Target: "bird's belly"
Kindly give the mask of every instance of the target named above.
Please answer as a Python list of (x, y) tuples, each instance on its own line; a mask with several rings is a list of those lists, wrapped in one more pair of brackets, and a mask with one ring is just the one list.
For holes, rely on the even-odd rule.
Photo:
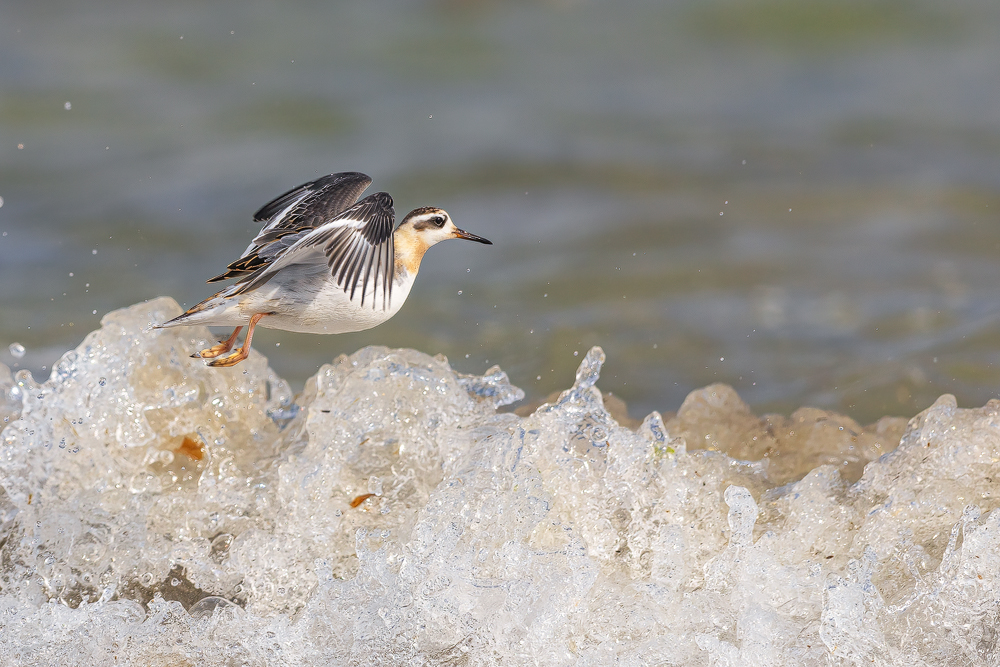
[(258, 312), (271, 313), (260, 320), (259, 325), (263, 327), (305, 333), (335, 334), (360, 331), (372, 328), (386, 321), (396, 314), (406, 297), (409, 290), (393, 290), (390, 302), (384, 305), (381, 290), (369, 286), (362, 305), (360, 285), (352, 301), (348, 293), (331, 281), (313, 282), (304, 287), (301, 283), (293, 285), (286, 282), (279, 282), (274, 285), (266, 284), (254, 292), (255, 299), (249, 299), (240, 306), (245, 313)]

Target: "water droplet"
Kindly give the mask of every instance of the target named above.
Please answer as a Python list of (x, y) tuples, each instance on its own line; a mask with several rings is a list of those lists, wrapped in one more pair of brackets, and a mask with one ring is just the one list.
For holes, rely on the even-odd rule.
[[(4, 206), (3, 205), (3, 201), (4, 201), (2, 197), (0, 197), (0, 207)], [(3, 234), (6, 235), (6, 234), (7, 233)]]
[(100, 377), (98, 382), (101, 387), (105, 386), (107, 381), (105, 377), (101, 376), (103, 377)]
[(14, 342), (9, 345), (8, 349), (10, 353), (15, 359), (19, 359), (23, 358), (26, 352), (26, 348), (21, 344), (17, 342)]
[(97, 314), (97, 310), (95, 308), (92, 312), (92, 314), (96, 315)]
[(462, 295), (463, 291), (464, 290), (458, 290), (458, 295)]
[(67, 110), (71, 110), (72, 107), (71, 102), (67, 101), (64, 104), (64, 109)]
[(170, 583), (171, 586), (176, 586), (180, 584), (180, 580), (176, 578), (171, 578)]
[(97, 253), (97, 249), (92, 249), (92, 255), (96, 255)]

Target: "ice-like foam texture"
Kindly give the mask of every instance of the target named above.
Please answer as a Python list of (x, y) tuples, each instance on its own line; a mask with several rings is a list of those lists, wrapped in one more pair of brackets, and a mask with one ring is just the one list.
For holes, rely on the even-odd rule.
[(21, 394), (21, 390), (17, 385), (12, 376), (9, 368), (0, 362), (0, 431), (11, 421), (17, 419), (20, 414), (22, 401)]
[(1000, 603), (1000, 516), (995, 500), (1000, 464), (1000, 402), (964, 411), (948, 396), (910, 421), (896, 450), (902, 424), (888, 419), (865, 429), (840, 415), (805, 408), (788, 417), (755, 417), (730, 388), (719, 385), (693, 392), (674, 418), (651, 413), (634, 432), (613, 420), (596, 385), (605, 355), (596, 347), (585, 356), (572, 387), (524, 418), (500, 408), (524, 397), (496, 367), (483, 377), (455, 374), (444, 359), (412, 351), (370, 347), (321, 368), (295, 399), (259, 353), (232, 369), (212, 369), (187, 355), (211, 342), (207, 329), (149, 329), (181, 311), (171, 299), (160, 299), (109, 314), (77, 349), (64, 355), (45, 383), (0, 367), (0, 416), (9, 420), (0, 437), (0, 665), (342, 665), (346, 664), (605, 665), (997, 664)]

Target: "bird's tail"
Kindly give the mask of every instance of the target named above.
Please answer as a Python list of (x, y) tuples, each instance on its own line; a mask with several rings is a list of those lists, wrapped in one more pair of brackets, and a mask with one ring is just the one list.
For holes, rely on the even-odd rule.
[(178, 326), (203, 325), (215, 325), (222, 326), (239, 325), (240, 319), (233, 310), (235, 305), (228, 297), (229, 287), (193, 306), (182, 314), (166, 322), (153, 326), (154, 330)]

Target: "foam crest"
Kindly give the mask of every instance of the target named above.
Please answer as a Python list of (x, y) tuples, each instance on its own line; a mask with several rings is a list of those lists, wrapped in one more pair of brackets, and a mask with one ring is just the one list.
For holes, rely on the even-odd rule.
[(994, 482), (1000, 472), (1000, 402), (962, 410), (947, 396), (906, 424), (890, 419), (865, 428), (840, 415), (805, 408), (788, 417), (754, 415), (731, 389), (718, 384), (692, 393), (676, 415), (649, 414), (634, 431), (613, 418), (597, 385), (605, 354), (596, 347), (584, 357), (572, 387), (524, 417), (504, 409), (524, 396), (498, 367), (479, 377), (455, 373), (443, 357), (371, 346), (322, 367), (296, 398), (257, 352), (235, 369), (213, 369), (187, 355), (211, 341), (206, 329), (150, 329), (180, 312), (173, 300), (160, 299), (109, 314), (75, 351), (67, 352), (44, 383), (0, 367), (0, 411), (10, 419), (0, 436), (0, 664), (332, 664), (847, 664), (989, 664), (995, 657), (996, 601), (1000, 596), (1000, 520)]

